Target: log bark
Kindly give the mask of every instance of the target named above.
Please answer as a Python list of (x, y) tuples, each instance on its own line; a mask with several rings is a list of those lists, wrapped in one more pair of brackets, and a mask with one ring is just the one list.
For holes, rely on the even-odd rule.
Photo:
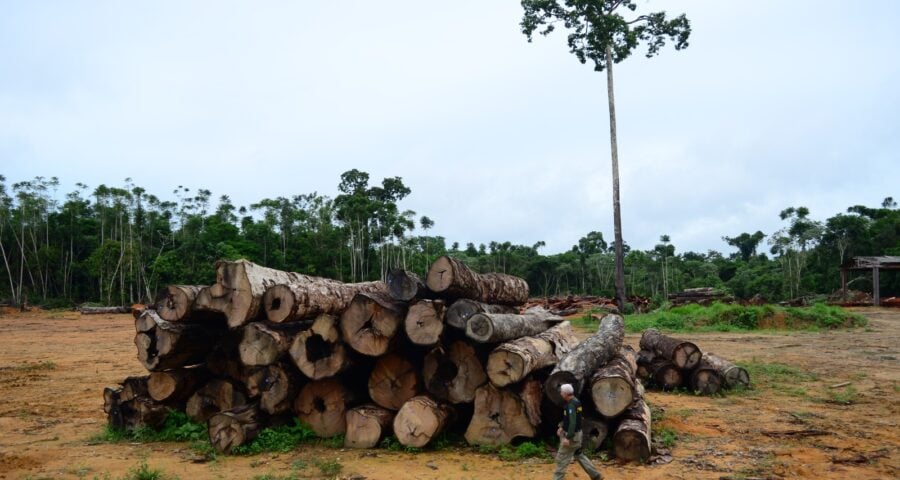
[(195, 300), (202, 289), (207, 288), (206, 286), (186, 285), (170, 285), (165, 288), (160, 290), (157, 295), (154, 304), (156, 311), (162, 319), (172, 322), (187, 321), (191, 320)]
[(147, 382), (147, 390), (150, 397), (157, 402), (166, 403), (176, 403), (185, 401), (196, 391), (199, 386), (207, 382), (210, 376), (209, 372), (203, 365), (173, 370), (151, 373)]
[(569, 322), (563, 322), (535, 336), (524, 337), (502, 344), (492, 351), (488, 359), (486, 370), (489, 378), (495, 386), (500, 387), (519, 382), (533, 371), (554, 365), (573, 348), (578, 342)]
[(328, 378), (338, 374), (350, 365), (350, 361), (347, 350), (341, 338), (338, 326), (338, 318), (329, 314), (322, 314), (317, 317), (310, 328), (301, 332), (295, 336), (289, 352), (294, 363), (303, 374), (313, 380)]
[(417, 396), (406, 402), (394, 418), (393, 426), (394, 434), (402, 445), (410, 447), (421, 448), (425, 446), (445, 429), (453, 416), (453, 411), (450, 406), (442, 404), (427, 396)]
[(557, 323), (564, 321), (562, 317), (555, 316), (541, 307), (534, 307), (521, 314), (501, 314), (479, 313), (470, 316), (466, 324), (466, 336), (480, 343), (497, 343), (528, 336), (536, 335), (547, 330)]
[(438, 343), (444, 330), (444, 319), (445, 305), (442, 300), (431, 300), (423, 299), (416, 302), (409, 306), (404, 323), (405, 330), (408, 338), (414, 344), (422, 346), (432, 346)]
[(645, 462), (651, 455), (651, 412), (643, 399), (639, 399), (625, 412), (613, 438), (613, 447), (615, 456), (620, 459), (628, 461), (636, 461)]
[(260, 398), (259, 407), (267, 413), (274, 416), (283, 414), (292, 410), (293, 402), (305, 381), (297, 371), (288, 363), (265, 366), (262, 380), (258, 385)]
[(113, 429), (130, 431), (139, 428), (158, 428), (163, 425), (169, 413), (169, 408), (161, 404), (155, 402), (150, 398), (146, 396), (139, 396), (126, 401), (120, 399), (111, 405), (107, 416), (108, 422)]
[(269, 324), (262, 322), (251, 322), (243, 327), (243, 333), (239, 348), (240, 359), (243, 364), (249, 366), (260, 366), (273, 364), (287, 352), (294, 338), (302, 328), (308, 327), (308, 325), (298, 324), (281, 325), (277, 324)]
[(727, 360), (712, 353), (703, 353), (702, 361), (706, 363), (717, 371), (724, 380), (724, 384), (725, 388), (735, 388), (737, 387), (750, 388), (751, 384), (749, 374), (746, 369), (735, 365)]
[(217, 452), (230, 454), (234, 448), (248, 443), (258, 436), (264, 425), (262, 415), (258, 406), (254, 404), (249, 404), (215, 414), (208, 420), (208, 435), (211, 443)]
[(417, 367), (401, 355), (392, 353), (378, 358), (368, 380), (368, 391), (372, 401), (382, 407), (392, 410), (399, 410), (405, 402), (419, 393), (422, 387)]
[(580, 343), (558, 362), (556, 366), (545, 383), (544, 393), (555, 404), (562, 407), (565, 403), (559, 393), (560, 386), (564, 384), (571, 384), (575, 391), (576, 397), (582, 391), (588, 378), (596, 369), (610, 361), (621, 348), (624, 337), (624, 322), (621, 316), (609, 313), (602, 318), (597, 332)]
[(429, 290), (420, 276), (410, 271), (399, 269), (395, 269), (388, 272), (386, 282), (390, 296), (397, 300), (407, 302), (417, 298), (423, 299), (435, 298), (435, 294)]
[(301, 282), (304, 276), (298, 273), (286, 272), (261, 266), (243, 259), (235, 261), (220, 261), (216, 263), (216, 282), (206, 290), (209, 295), (209, 305), (202, 307), (221, 311), (225, 314), (229, 327), (236, 328), (256, 319), (263, 313), (263, 296), (268, 288), (280, 284), (288, 284)]
[(148, 309), (139, 318), (135, 320), (136, 334), (134, 342), (138, 350), (138, 358), (147, 370), (154, 371), (178, 368), (203, 363), (206, 357), (218, 342), (224, 332), (224, 325), (217, 323), (191, 324), (175, 323), (168, 322), (160, 318), (156, 312)]
[(641, 349), (654, 352), (656, 356), (665, 358), (669, 360), (681, 369), (687, 370), (692, 369), (698, 364), (702, 357), (702, 353), (698, 347), (693, 343), (681, 340), (661, 334), (658, 330), (651, 328), (644, 331), (640, 341), (640, 345)]
[(290, 322), (316, 317), (323, 314), (338, 315), (347, 308), (355, 295), (359, 293), (387, 293), (387, 287), (384, 282), (379, 281), (356, 283), (343, 283), (336, 280), (303, 275), (299, 275), (298, 279), (293, 283), (273, 285), (266, 290), (263, 299), (265, 314), (269, 321), (277, 323)]
[(525, 280), (515, 276), (497, 273), (479, 274), (474, 272), (459, 260), (452, 257), (442, 256), (435, 261), (429, 269), (426, 281), (427, 287), (433, 292), (456, 298), (467, 298), (490, 304), (517, 305), (524, 304), (528, 298), (529, 289)]
[(474, 401), (476, 389), (487, 382), (487, 375), (474, 347), (463, 341), (456, 341), (446, 347), (438, 346), (427, 354), (424, 360), (422, 372), (426, 389), (437, 398), (452, 403), (465, 403)]
[(678, 368), (675, 364), (663, 357), (655, 357), (653, 361), (647, 367), (652, 382), (665, 390), (672, 390), (682, 385), (684, 378), (682, 374), (682, 370)]
[(687, 377), (687, 385), (691, 390), (700, 394), (709, 396), (714, 395), (721, 391), (725, 387), (723, 378), (715, 368), (706, 362), (702, 361), (691, 371)]
[(131, 307), (121, 306), (94, 307), (86, 306), (81, 306), (76, 309), (83, 315), (106, 314), (116, 314), (131, 313)]
[(608, 434), (608, 424), (602, 419), (585, 415), (583, 418), (582, 428), (583, 434), (583, 447), (589, 452), (593, 452), (599, 450), (602, 446)]
[(372, 448), (377, 446), (382, 437), (390, 432), (395, 412), (375, 405), (363, 405), (348, 410), (346, 414), (346, 430), (344, 446), (350, 448)]
[(604, 366), (595, 371), (591, 379), (591, 394), (594, 405), (598, 413), (608, 418), (616, 417), (624, 411), (636, 400), (640, 397), (639, 383), (636, 378), (637, 365), (636, 352), (629, 346), (624, 346), (619, 351), (616, 356)]
[(185, 411), (188, 417), (199, 423), (204, 423), (214, 414), (240, 406), (245, 405), (247, 401), (246, 397), (237, 383), (229, 380), (215, 379), (208, 382), (194, 393), (188, 400)]
[(445, 313), (445, 323), (453, 327), (465, 331), (468, 319), (473, 315), (479, 313), (492, 313), (509, 314), (518, 313), (518, 308), (506, 305), (492, 305), (468, 299), (458, 299), (451, 304), (447, 309)]
[(307, 383), (301, 390), (294, 404), (294, 411), (301, 420), (309, 425), (318, 436), (325, 438), (345, 433), (346, 427), (346, 415), (347, 404), (353, 400), (350, 391), (336, 377)]
[(521, 437), (529, 438), (534, 437), (537, 432), (535, 427), (528, 415), (525, 401), (511, 389), (499, 389), (488, 382), (477, 389), (474, 402), (474, 413), (465, 434), (466, 441), (470, 444), (477, 445), (505, 445), (511, 443), (514, 438)]
[(406, 305), (393, 299), (387, 295), (379, 293), (360, 293), (355, 296), (350, 305), (341, 315), (340, 324), (341, 332), (345, 343), (358, 352), (370, 356), (381, 356), (390, 349), (393, 340), (406, 314)]

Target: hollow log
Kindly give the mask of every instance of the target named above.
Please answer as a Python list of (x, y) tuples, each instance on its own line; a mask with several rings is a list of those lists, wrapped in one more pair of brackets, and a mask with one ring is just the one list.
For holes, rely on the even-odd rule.
[(608, 425), (603, 419), (585, 415), (582, 420), (583, 442), (583, 447), (589, 452), (593, 452), (599, 450), (602, 446), (608, 434)]
[(154, 304), (156, 311), (162, 319), (172, 322), (186, 321), (191, 320), (195, 300), (202, 289), (207, 288), (206, 286), (186, 285), (169, 285), (158, 292)]
[(432, 346), (438, 343), (444, 330), (444, 319), (445, 305), (442, 300), (435, 300), (421, 299), (409, 306), (404, 323), (405, 330), (408, 338), (414, 344), (422, 346)]
[(203, 363), (206, 357), (218, 342), (223, 333), (224, 325), (220, 323), (188, 324), (168, 322), (160, 318), (154, 310), (147, 309), (135, 322), (136, 332), (134, 342), (138, 350), (138, 358), (147, 370), (154, 371), (178, 368)]
[(656, 357), (647, 367), (652, 382), (665, 390), (672, 390), (683, 384), (684, 377), (681, 370), (673, 363), (666, 358)]
[(422, 372), (426, 389), (437, 398), (452, 403), (473, 402), (476, 390), (488, 380), (482, 364), (474, 347), (463, 341), (455, 341), (446, 347), (439, 346), (430, 351), (425, 357)]
[(346, 411), (346, 430), (344, 446), (350, 448), (372, 448), (376, 446), (384, 435), (390, 432), (394, 416), (394, 412), (376, 405), (362, 405)]
[(213, 414), (247, 404), (246, 397), (237, 383), (229, 380), (215, 379), (208, 382), (195, 392), (189, 399), (185, 408), (185, 412), (189, 418), (199, 423), (205, 423)]
[(435, 298), (435, 294), (429, 290), (420, 276), (410, 271), (399, 269), (394, 269), (388, 272), (386, 280), (388, 291), (391, 297), (397, 300), (407, 302), (417, 298), (422, 299), (426, 299)]
[(591, 394), (594, 405), (598, 413), (608, 418), (616, 417), (630, 406), (633, 402), (639, 398), (639, 383), (636, 378), (637, 364), (636, 353), (632, 347), (626, 345), (621, 348), (614, 358), (595, 372), (591, 378)]
[(651, 455), (651, 412), (643, 399), (639, 399), (622, 414), (622, 418), (613, 438), (613, 449), (616, 457), (623, 460), (645, 462)]
[(613, 314), (607, 314), (600, 320), (598, 331), (577, 345), (565, 356), (561, 358), (545, 383), (544, 393), (555, 404), (562, 407), (565, 403), (559, 393), (560, 386), (564, 384), (571, 384), (575, 391), (576, 397), (582, 391), (588, 378), (596, 369), (610, 361), (621, 348), (624, 337), (624, 322), (621, 316)]
[(445, 313), (445, 323), (455, 328), (465, 331), (468, 319), (473, 315), (479, 313), (488, 313), (511, 314), (518, 313), (518, 308), (506, 305), (492, 305), (468, 299), (458, 299), (451, 304), (447, 309)]
[(469, 317), (466, 326), (466, 337), (481, 343), (499, 343), (527, 336), (536, 335), (547, 330), (557, 323), (564, 321), (562, 317), (556, 316), (541, 307), (534, 307), (521, 314), (503, 314), (477, 313)]
[(214, 414), (208, 421), (208, 435), (211, 443), (217, 452), (229, 454), (234, 448), (248, 443), (257, 437), (264, 425), (260, 408), (255, 404), (248, 404)]
[(554, 365), (573, 348), (578, 342), (569, 322), (562, 322), (551, 328), (534, 336), (524, 337), (502, 344), (493, 350), (489, 356), (486, 369), (488, 377), (495, 386), (502, 387), (520, 381), (533, 371)]
[(348, 353), (340, 335), (337, 317), (327, 314), (322, 314), (317, 317), (310, 328), (301, 332), (295, 336), (289, 352), (294, 363), (302, 373), (312, 380), (324, 379), (338, 374), (350, 365)]
[(694, 368), (699, 362), (702, 356), (702, 352), (695, 344), (664, 335), (654, 328), (650, 328), (643, 332), (640, 342), (641, 349), (654, 352), (656, 356), (665, 358), (671, 361), (677, 367), (684, 370), (689, 370)]
[(147, 390), (150, 397), (157, 402), (168, 403), (175, 403), (187, 400), (197, 389), (201, 385), (207, 382), (211, 374), (203, 365), (185, 368), (151, 373), (147, 382)]
[(318, 436), (325, 438), (345, 433), (346, 427), (346, 415), (347, 404), (352, 401), (351, 393), (339, 379), (332, 378), (314, 381), (307, 384), (302, 388), (294, 403), (294, 411), (301, 420), (309, 425)]
[(735, 388), (737, 387), (750, 388), (751, 384), (749, 374), (746, 369), (735, 365), (727, 360), (712, 353), (703, 353), (702, 361), (719, 372), (724, 381), (725, 388)]
[(299, 323), (283, 325), (260, 322), (251, 322), (243, 327), (243, 333), (239, 348), (239, 353), (241, 361), (244, 365), (253, 366), (269, 365), (274, 363), (287, 352), (294, 338), (303, 327), (307, 329), (308, 325)]
[(292, 408), (294, 400), (305, 381), (292, 365), (285, 362), (264, 367), (264, 373), (258, 386), (260, 398), (259, 405), (262, 410), (273, 416), (289, 412)]
[(441, 256), (430, 266), (426, 279), (426, 285), (433, 292), (455, 298), (467, 298), (490, 304), (517, 305), (523, 304), (527, 301), (529, 292), (526, 280), (514, 276), (498, 273), (479, 274), (474, 272), (458, 259), (446, 256)]
[(442, 404), (427, 396), (416, 396), (405, 403), (394, 418), (393, 427), (394, 434), (403, 446), (420, 448), (425, 446), (445, 429), (453, 416), (453, 409), (448, 405)]
[(357, 352), (370, 356), (381, 356), (390, 349), (393, 340), (406, 314), (406, 305), (393, 299), (383, 293), (358, 293), (353, 299), (350, 305), (342, 314), (340, 320), (341, 333), (344, 342)]
[[(236, 328), (256, 319), (263, 313), (263, 297), (267, 289), (275, 285), (301, 282), (304, 276), (298, 273), (286, 272), (261, 266), (243, 259), (235, 261), (217, 261), (216, 266), (216, 282), (205, 291), (209, 294), (208, 305), (202, 305), (208, 301), (204, 298), (201, 307), (221, 311), (225, 314), (229, 327)], [(203, 297), (202, 290), (199, 297)]]
[(347, 308), (355, 295), (359, 293), (387, 293), (387, 288), (384, 282), (379, 281), (356, 283), (345, 283), (335, 280), (303, 275), (299, 275), (296, 282), (290, 283), (273, 285), (266, 290), (263, 299), (265, 314), (269, 321), (277, 323), (290, 322), (316, 317), (323, 314), (330, 314), (337, 315)]
[(392, 410), (399, 410), (405, 402), (419, 393), (422, 388), (417, 367), (405, 357), (395, 353), (392, 353), (378, 358), (368, 380), (368, 391), (372, 401), (382, 407)]
[[(487, 383), (477, 389), (474, 402), (474, 413), (465, 434), (465, 438), (469, 444), (486, 445), (505, 445), (511, 443), (514, 438), (521, 437), (529, 438), (534, 437), (537, 431), (528, 414), (525, 401), (511, 389), (499, 389), (491, 384)], [(530, 382), (538, 384), (538, 392), (540, 391), (539, 382)]]
[(725, 388), (725, 382), (723, 378), (715, 368), (702, 360), (686, 377), (687, 385), (691, 390), (700, 394), (709, 396), (714, 395)]

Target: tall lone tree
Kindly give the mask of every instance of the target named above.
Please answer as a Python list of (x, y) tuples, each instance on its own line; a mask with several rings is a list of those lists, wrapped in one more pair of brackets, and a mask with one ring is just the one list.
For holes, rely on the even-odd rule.
[(560, 23), (569, 31), (568, 42), (570, 50), (583, 65), (590, 59), (594, 64), (595, 71), (607, 70), (607, 87), (609, 111), (613, 186), (613, 197), (616, 270), (615, 282), (616, 300), (621, 310), (625, 306), (624, 253), (622, 240), (615, 108), (613, 82), (613, 64), (628, 58), (641, 42), (647, 45), (647, 58), (655, 56), (665, 44), (667, 38), (674, 42), (676, 50), (686, 49), (691, 29), (685, 14), (668, 20), (665, 12), (634, 14), (634, 18), (626, 19), (621, 12), (632, 13), (637, 9), (636, 2), (631, 0), (522, 0), (524, 15), (520, 24), (523, 32), (531, 43), (535, 31), (548, 36)]

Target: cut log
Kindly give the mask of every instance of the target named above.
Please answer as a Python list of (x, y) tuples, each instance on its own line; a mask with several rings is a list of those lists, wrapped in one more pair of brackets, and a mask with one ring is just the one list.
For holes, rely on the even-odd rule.
[(393, 426), (394, 433), (400, 443), (408, 447), (421, 448), (425, 446), (444, 430), (453, 417), (453, 411), (450, 406), (442, 404), (427, 396), (418, 396), (412, 398), (404, 404), (394, 419)]
[(620, 459), (628, 461), (637, 461), (644, 462), (649, 459), (651, 452), (651, 412), (643, 399), (639, 399), (628, 409), (624, 412), (618, 428), (613, 438), (613, 447), (615, 456)]
[(216, 266), (216, 282), (207, 289), (210, 297), (208, 306), (203, 305), (206, 301), (201, 302), (202, 307), (221, 311), (225, 314), (228, 324), (231, 328), (239, 327), (259, 317), (263, 312), (263, 297), (267, 289), (275, 285), (297, 283), (302, 281), (303, 275), (264, 267), (243, 259), (235, 261), (217, 261)]
[(294, 411), (301, 420), (309, 425), (318, 436), (325, 438), (345, 433), (346, 427), (346, 415), (347, 404), (351, 402), (351, 393), (338, 378), (329, 378), (308, 383), (301, 390), (294, 404)]
[(555, 405), (562, 406), (566, 404), (560, 395), (559, 389), (562, 384), (571, 384), (577, 397), (582, 391), (588, 378), (596, 369), (610, 361), (621, 348), (624, 337), (624, 322), (621, 316), (613, 314), (607, 314), (600, 320), (598, 331), (577, 345), (564, 357), (558, 362), (545, 383), (544, 393)]
[(191, 319), (195, 300), (202, 289), (207, 288), (206, 286), (186, 285), (170, 285), (165, 288), (160, 290), (157, 295), (154, 303), (156, 311), (162, 319), (172, 322), (187, 321)]
[(394, 416), (394, 412), (375, 405), (363, 405), (348, 410), (346, 414), (346, 430), (344, 446), (351, 448), (372, 448), (376, 446), (384, 435), (390, 432)]
[(725, 387), (723, 378), (715, 368), (706, 362), (702, 361), (689, 373), (687, 385), (692, 391), (697, 392), (703, 395), (714, 395), (721, 391)]
[(467, 298), (490, 304), (519, 305), (523, 304), (528, 300), (529, 288), (525, 280), (515, 276), (497, 273), (479, 274), (474, 272), (458, 259), (446, 256), (441, 256), (430, 266), (426, 280), (427, 287), (433, 292), (456, 298)]
[(465, 434), (466, 441), (470, 444), (477, 445), (505, 445), (511, 443), (514, 438), (520, 437), (531, 438), (537, 433), (535, 428), (528, 416), (525, 403), (516, 393), (509, 389), (499, 389), (488, 382), (476, 390), (474, 405), (474, 413)]
[(631, 347), (626, 345), (620, 349), (616, 356), (604, 366), (595, 371), (591, 379), (591, 394), (594, 405), (598, 413), (608, 418), (616, 417), (630, 406), (633, 402), (639, 398), (639, 383), (636, 378), (637, 365), (636, 360), (636, 353)]
[(488, 359), (486, 370), (489, 378), (495, 386), (502, 387), (520, 381), (533, 371), (554, 365), (573, 348), (578, 342), (569, 322), (563, 322), (533, 337), (524, 337), (502, 344), (492, 351)]
[(421, 384), (417, 368), (409, 360), (398, 354), (392, 353), (378, 358), (368, 380), (368, 391), (372, 401), (382, 407), (392, 410), (399, 410), (405, 402), (419, 393), (421, 389)]
[(518, 313), (518, 308), (506, 305), (492, 305), (468, 299), (458, 299), (451, 304), (447, 309), (445, 313), (445, 323), (453, 327), (465, 331), (468, 319), (473, 315), (479, 313), (494, 313), (509, 314)]
[(386, 281), (389, 293), (396, 300), (407, 302), (417, 298), (434, 298), (435, 294), (429, 290), (422, 279), (416, 274), (410, 271), (399, 269), (395, 269), (388, 272)]
[(379, 293), (360, 293), (354, 297), (349, 307), (341, 315), (340, 324), (342, 336), (345, 343), (358, 352), (370, 356), (380, 356), (387, 352), (406, 314), (406, 305), (393, 299), (387, 295)]
[(599, 450), (602, 446), (608, 434), (608, 427), (605, 421), (599, 418), (592, 417), (585, 415), (582, 420), (583, 442), (583, 447), (589, 452), (593, 452)]
[(337, 317), (327, 314), (323, 314), (317, 317), (310, 328), (301, 332), (295, 336), (289, 352), (294, 363), (304, 375), (313, 380), (328, 378), (338, 374), (350, 365), (348, 354), (340, 335)]
[(252, 367), (247, 367), (240, 362), (239, 345), (243, 335), (243, 330), (230, 330), (225, 333), (219, 343), (215, 345), (210, 353), (205, 360), (205, 366), (214, 376), (222, 378), (230, 378), (244, 383), (246, 371)]
[(210, 353), (221, 337), (224, 330), (224, 325), (220, 323), (188, 324), (168, 322), (160, 318), (156, 312), (148, 309), (134, 322), (137, 331), (134, 342), (138, 350), (138, 358), (147, 370), (154, 371), (178, 368), (203, 363), (206, 357)]
[(647, 366), (652, 382), (665, 390), (672, 390), (682, 385), (684, 378), (682, 374), (682, 370), (678, 368), (675, 364), (665, 358), (659, 357), (655, 357), (651, 364)]
[(466, 336), (478, 342), (485, 343), (497, 343), (528, 336), (536, 335), (547, 330), (557, 323), (564, 321), (562, 317), (555, 316), (541, 307), (534, 307), (521, 314), (503, 314), (477, 313), (470, 316), (466, 324)]
[(76, 309), (83, 315), (106, 314), (114, 314), (131, 313), (131, 307), (121, 306), (93, 307), (87, 306), (81, 306)]
[(642, 380), (647, 381), (651, 380), (651, 375), (648, 368), (653, 361), (655, 357), (654, 353), (647, 350), (641, 350), (637, 353), (636, 360), (637, 365), (636, 376)]
[(465, 403), (474, 401), (476, 389), (487, 382), (487, 376), (474, 347), (463, 341), (455, 341), (446, 347), (438, 346), (427, 354), (424, 360), (422, 372), (426, 389), (437, 398), (452, 403)]
[(263, 299), (265, 314), (269, 321), (277, 323), (290, 322), (316, 317), (322, 314), (330, 314), (337, 315), (347, 308), (355, 295), (359, 293), (387, 293), (387, 288), (384, 282), (378, 281), (346, 284), (335, 280), (303, 275), (299, 275), (298, 279), (293, 283), (273, 285), (266, 290)]
[(149, 376), (128, 376), (122, 383), (122, 390), (119, 396), (119, 402), (127, 402), (139, 397), (148, 397), (148, 388)]
[(664, 335), (654, 328), (650, 328), (643, 332), (640, 342), (641, 349), (652, 351), (656, 356), (665, 358), (674, 363), (676, 367), (686, 370), (692, 369), (701, 361), (702, 353), (695, 344)]
[(208, 370), (203, 366), (196, 366), (187, 368), (151, 373), (147, 383), (148, 394), (154, 401), (165, 403), (175, 403), (187, 400), (196, 390), (199, 386), (207, 382), (210, 375)]
[(122, 391), (121, 385), (116, 387), (106, 387), (103, 392), (104, 404), (103, 409), (105, 413), (109, 414), (112, 410), (118, 406), (119, 401), (119, 397)]
[(239, 345), (239, 351), (241, 362), (248, 366), (256, 366), (269, 365), (274, 363), (287, 352), (294, 338), (302, 328), (309, 328), (308, 324), (297, 323), (288, 325), (270, 324), (259, 322), (252, 322), (244, 326), (242, 339)]
[(442, 300), (430, 300), (425, 299), (417, 301), (410, 306), (406, 315), (404, 325), (407, 336), (412, 343), (421, 346), (432, 346), (438, 343), (444, 330), (444, 317), (445, 305)]
[(194, 393), (188, 400), (185, 410), (186, 415), (197, 423), (204, 423), (214, 414), (247, 404), (246, 397), (241, 391), (237, 384), (229, 380), (215, 379), (208, 382)]
[(737, 387), (750, 388), (751, 384), (749, 374), (746, 369), (735, 365), (727, 360), (712, 353), (704, 353), (702, 359), (706, 363), (713, 368), (718, 371), (721, 376), (724, 380), (724, 386), (727, 388), (735, 388)]
[(258, 406), (254, 404), (249, 404), (215, 414), (208, 420), (208, 435), (211, 443), (217, 452), (229, 454), (234, 448), (250, 442), (257, 436), (263, 427), (262, 415)]
[(264, 375), (259, 385), (260, 398), (259, 405), (262, 410), (273, 416), (289, 412), (292, 408), (293, 402), (304, 383), (304, 379), (300, 375), (289, 363), (270, 365), (264, 368)]

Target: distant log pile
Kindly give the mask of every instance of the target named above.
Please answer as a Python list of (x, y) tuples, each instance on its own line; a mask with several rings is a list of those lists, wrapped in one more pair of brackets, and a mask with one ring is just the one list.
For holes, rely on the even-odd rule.
[[(171, 410), (182, 410), (193, 420), (206, 423), (213, 446), (224, 453), (253, 440), (263, 429), (297, 417), (322, 438), (343, 434), (347, 448), (371, 448), (390, 434), (409, 447), (423, 447), (447, 430), (463, 433), (470, 444), (502, 445), (517, 439), (552, 435), (561, 412), (558, 386), (571, 382), (587, 407), (585, 427), (595, 448), (609, 435), (620, 458), (646, 460), (649, 454), (650, 418), (638, 377), (638, 354), (623, 345), (624, 319), (613, 313), (598, 318), (599, 330), (579, 344), (568, 321), (541, 305), (524, 310), (529, 286), (521, 278), (497, 273), (477, 274), (456, 258), (439, 257), (423, 277), (401, 270), (391, 271), (387, 282), (348, 283), (266, 268), (244, 260), (217, 262), (215, 282), (207, 286), (173, 285), (162, 290), (154, 303), (135, 319), (137, 356), (150, 375), (127, 378), (121, 385), (104, 390), (104, 409), (113, 428), (160, 427)], [(721, 368), (712, 358), (706, 364)]]
[[(614, 299), (600, 296), (582, 295), (568, 295), (564, 297), (556, 297), (534, 298), (528, 301), (525, 307), (541, 306), (555, 315), (566, 316), (581, 314), (591, 311), (605, 313), (620, 313)], [(650, 310), (650, 298), (635, 296), (630, 296), (627, 300), (634, 308), (636, 313), (643, 313)]]
[(732, 303), (735, 301), (734, 297), (714, 288), (704, 287), (706, 288), (694, 288), (686, 289), (680, 292), (669, 294), (668, 298), (672, 305), (676, 306), (688, 304), (697, 304), (705, 306), (715, 302), (724, 303)]

